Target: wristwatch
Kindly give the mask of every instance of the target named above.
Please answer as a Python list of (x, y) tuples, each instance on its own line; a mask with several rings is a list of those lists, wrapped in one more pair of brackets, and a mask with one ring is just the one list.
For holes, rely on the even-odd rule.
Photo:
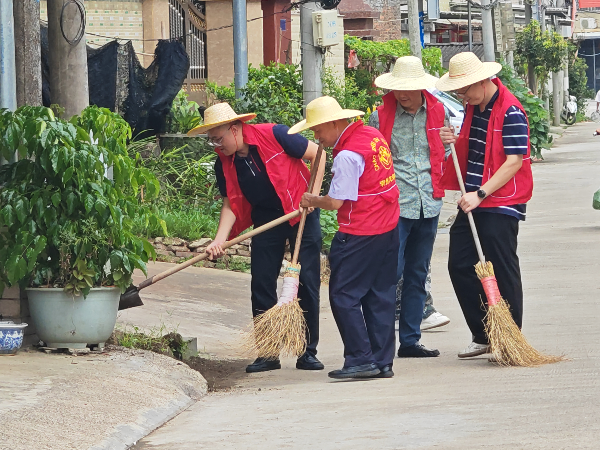
[(487, 194), (486, 193), (483, 189), (479, 189), (478, 191), (477, 189), (477, 196), (482, 200), (486, 198)]

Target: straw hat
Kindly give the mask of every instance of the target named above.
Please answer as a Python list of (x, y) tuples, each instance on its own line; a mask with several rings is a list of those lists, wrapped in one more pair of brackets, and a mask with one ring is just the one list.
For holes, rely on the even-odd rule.
[(306, 119), (294, 125), (288, 132), (290, 134), (295, 134), (308, 129), (314, 126), (338, 120), (352, 118), (364, 115), (364, 112), (356, 110), (342, 109), (338, 102), (334, 98), (327, 96), (323, 96), (311, 101), (306, 108)]
[(380, 88), (392, 90), (421, 90), (433, 88), (438, 78), (428, 74), (424, 70), (422, 62), (418, 57), (412, 56), (405, 56), (397, 59), (392, 72), (384, 74), (376, 78), (375, 85)]
[(457, 54), (450, 59), (449, 66), (449, 72), (441, 77), (436, 84), (436, 88), (442, 91), (450, 91), (459, 89), (468, 86), (496, 75), (502, 68), (501, 64), (494, 62), (481, 62), (477, 56), (471, 52), (463, 52)]
[(209, 130), (228, 123), (234, 122), (238, 120), (245, 122), (254, 119), (257, 115), (253, 113), (237, 115), (228, 103), (218, 103), (206, 109), (204, 115), (204, 123), (188, 132), (188, 136), (195, 136), (204, 133)]

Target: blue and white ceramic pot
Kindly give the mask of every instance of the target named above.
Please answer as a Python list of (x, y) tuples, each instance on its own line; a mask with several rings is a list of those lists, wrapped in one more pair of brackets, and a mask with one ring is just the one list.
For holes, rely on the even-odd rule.
[(16, 353), (23, 343), (24, 329), (29, 325), (25, 323), (16, 324), (12, 321), (0, 321), (0, 355), (4, 354), (13, 355)]

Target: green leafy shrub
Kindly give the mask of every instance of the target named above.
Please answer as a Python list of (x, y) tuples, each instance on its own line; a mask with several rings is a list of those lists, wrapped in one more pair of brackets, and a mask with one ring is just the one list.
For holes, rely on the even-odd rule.
[[(214, 162), (217, 156), (213, 148), (207, 145), (204, 139), (183, 139), (190, 144), (157, 151), (152, 138), (130, 143), (128, 151), (138, 167), (148, 170), (155, 174), (160, 183), (160, 192), (158, 196), (150, 200), (145, 199), (147, 204), (153, 207), (157, 216), (163, 220), (170, 235), (188, 240), (193, 240), (205, 237), (214, 237), (218, 224), (221, 205), (220, 194), (216, 186), (214, 170)], [(150, 238), (165, 236), (163, 228), (160, 224), (148, 222), (141, 219), (134, 220), (133, 233)]]
[[(365, 112), (371, 106), (369, 103), (369, 97), (366, 91), (360, 89), (353, 77), (345, 77), (345, 79), (340, 79), (340, 77), (335, 75), (331, 68), (325, 68), (323, 72), (322, 79), (323, 95), (327, 95), (336, 99), (342, 108), (348, 109), (361, 110)], [(368, 122), (368, 118), (364, 122)]]
[[(375, 78), (383, 73), (390, 72), (395, 62), (398, 57), (411, 55), (409, 39), (392, 40), (383, 42), (364, 40), (357, 37), (345, 35), (346, 54), (351, 50), (355, 51), (360, 62), (359, 68), (346, 69), (346, 79), (351, 78), (360, 91), (368, 93), (368, 101), (366, 107), (371, 108), (380, 101), (381, 96), (374, 84)], [(435, 76), (441, 76), (447, 71), (442, 65), (442, 58), (441, 49), (434, 47), (427, 47), (422, 50), (422, 60), (426, 71)]]
[[(155, 255), (152, 245), (132, 232), (133, 221), (137, 220), (165, 228), (163, 223), (139, 199), (141, 185), (145, 186), (146, 198), (151, 199), (158, 195), (160, 183), (149, 169), (135, 167), (134, 161), (127, 155), (126, 142), (131, 136), (131, 129), (120, 116), (105, 109), (90, 107), (68, 122), (57, 118), (49, 108), (26, 106), (14, 112), (0, 110), (0, 152), (7, 159), (17, 151), (20, 158), (16, 163), (0, 166), (0, 294), (5, 287), (18, 284), (22, 287), (61, 287), (75, 295), (87, 294), (92, 287), (116, 285), (124, 291), (131, 284), (131, 275), (136, 267), (146, 272), (146, 262)], [(107, 166), (112, 174), (112, 180), (106, 176)]]
[(213, 148), (209, 146), (203, 138), (193, 139), (186, 138), (185, 141), (194, 141), (189, 144), (157, 152), (148, 149), (148, 145), (152, 143), (151, 138), (129, 144), (128, 152), (131, 158), (135, 160), (137, 166), (156, 174), (161, 186), (160, 193), (153, 203), (159, 206), (177, 206), (198, 208), (207, 203), (213, 202), (218, 194), (214, 172), (214, 162), (217, 156)]
[(249, 66), (248, 83), (241, 91), (242, 99), (235, 99), (235, 91), (233, 83), (227, 87), (218, 87), (215, 83), (207, 82), (207, 90), (222, 102), (228, 102), (238, 114), (249, 113), (257, 113), (257, 123), (276, 123), (291, 126), (303, 119), (303, 94), (301, 70), (295, 65), (278, 64), (273, 62), (268, 66), (260, 65), (259, 69)]
[(199, 106), (196, 102), (188, 101), (188, 95), (184, 90), (180, 90), (173, 102), (170, 112), (167, 118), (167, 128), (170, 133), (186, 133), (200, 124), (202, 120), (199, 110)]
[(549, 135), (548, 112), (544, 106), (544, 102), (538, 97), (530, 93), (524, 82), (507, 63), (503, 63), (503, 67), (498, 76), (502, 82), (517, 98), (523, 106), (528, 117), (530, 129), (531, 156), (535, 158), (542, 158), (542, 148), (548, 149), (553, 138)]
[(328, 253), (331, 247), (332, 240), (339, 227), (337, 220), (337, 211), (332, 211), (320, 209), (320, 221), (322, 232), (323, 242), (322, 249)]

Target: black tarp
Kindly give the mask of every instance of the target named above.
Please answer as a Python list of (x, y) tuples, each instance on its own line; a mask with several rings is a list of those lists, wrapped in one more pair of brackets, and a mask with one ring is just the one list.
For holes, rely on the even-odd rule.
[[(188, 73), (189, 59), (184, 46), (180, 41), (159, 40), (157, 45), (153, 61), (147, 69), (141, 65), (130, 41), (120, 46), (115, 40), (99, 48), (87, 47), (88, 61), (88, 76), (90, 103), (120, 113), (133, 129), (134, 135), (145, 136), (165, 132), (166, 122), (173, 100), (181, 88)], [(42, 90), (43, 104), (48, 107), (52, 104), (49, 79), (48, 53), (49, 51), (47, 26), (41, 26), (42, 61)]]

